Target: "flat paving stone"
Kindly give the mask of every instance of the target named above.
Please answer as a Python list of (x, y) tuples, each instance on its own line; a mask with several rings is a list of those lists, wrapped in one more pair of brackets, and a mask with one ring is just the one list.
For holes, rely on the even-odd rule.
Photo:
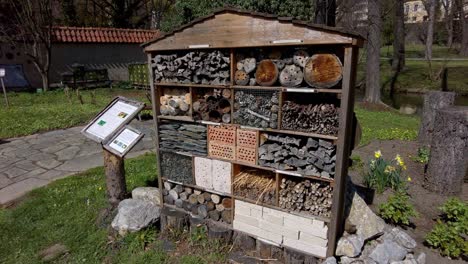
[(55, 168), (56, 170), (67, 171), (79, 172), (82, 171), (92, 168), (100, 166), (103, 166), (103, 155), (101, 154), (93, 154), (95, 155), (81, 157), (77, 157), (71, 160), (69, 160), (65, 162), (61, 165)]
[(0, 204), (5, 204), (21, 197), (30, 191), (37, 188), (47, 185), (49, 182), (48, 180), (44, 180), (35, 178), (31, 178), (18, 182), (14, 183), (2, 189), (0, 189)]
[(13, 164), (15, 165), (13, 166), (29, 171), (31, 171), (36, 169), (39, 168), (38, 166), (33, 163), (33, 161), (29, 160), (22, 160)]
[[(103, 166), (103, 157), (101, 145), (93, 141), (88, 139), (80, 133), (83, 128), (83, 126), (59, 130), (17, 138), (8, 139), (0, 142), (0, 205), (10, 202), (22, 196), (31, 190), (35, 188), (43, 186), (52, 181), (63, 178), (94, 167)], [(154, 134), (153, 121), (148, 121), (142, 122), (138, 121), (134, 121), (130, 124), (145, 133), (145, 137), (127, 156), (127, 158), (139, 156), (154, 149), (154, 145), (152, 139)]]
[(13, 183), (15, 182), (13, 181), (4, 175), (0, 174), (0, 188), (3, 188)]
[(54, 168), (62, 164), (63, 163), (54, 159), (49, 159), (47, 160), (43, 160), (37, 161), (37, 163), (36, 164), (41, 167), (49, 170)]
[(17, 177), (24, 174), (28, 172), (29, 171), (16, 167), (15, 168), (14, 166), (9, 168), (2, 172), (7, 176), (7, 177), (11, 179), (12, 178)]
[(26, 158), (29, 160), (32, 161), (39, 161), (43, 160), (54, 159), (55, 157), (54, 155), (46, 153), (40, 153), (32, 155)]
[(69, 160), (73, 159), (80, 150), (81, 149), (77, 146), (72, 146), (68, 147), (55, 153), (56, 157), (57, 155), (57, 160), (62, 161)]
[(76, 172), (62, 171), (54, 170), (50, 170), (46, 172), (38, 175), (35, 177), (37, 178), (45, 180), (52, 181), (59, 179), (65, 178), (71, 175), (76, 174)]

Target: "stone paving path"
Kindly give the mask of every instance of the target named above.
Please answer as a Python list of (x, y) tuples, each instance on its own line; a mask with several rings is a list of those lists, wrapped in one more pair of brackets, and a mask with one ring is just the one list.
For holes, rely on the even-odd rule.
[[(82, 127), (74, 127), (68, 129), (51, 131), (45, 133), (10, 139), (0, 142), (0, 205), (5, 205), (19, 198), (28, 192), (39, 187), (44, 186), (53, 181), (94, 167), (103, 166), (103, 158), (101, 145), (90, 140), (80, 133)], [(141, 122), (135, 120), (130, 124), (144, 133), (145, 135), (141, 141), (134, 147), (127, 157), (135, 157), (149, 151), (154, 150), (154, 144), (152, 140), (155, 131), (152, 128), (153, 120)]]

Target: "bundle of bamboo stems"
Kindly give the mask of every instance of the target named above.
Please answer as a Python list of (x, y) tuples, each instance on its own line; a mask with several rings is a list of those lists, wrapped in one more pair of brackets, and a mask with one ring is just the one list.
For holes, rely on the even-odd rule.
[(271, 205), (275, 204), (275, 197), (276, 199), (275, 190), (275, 181), (274, 174), (257, 170), (246, 170), (242, 171), (236, 175), (233, 184), (234, 190), (234, 194), (238, 196), (244, 197), (248, 199), (253, 200), (259, 203), (271, 204)]

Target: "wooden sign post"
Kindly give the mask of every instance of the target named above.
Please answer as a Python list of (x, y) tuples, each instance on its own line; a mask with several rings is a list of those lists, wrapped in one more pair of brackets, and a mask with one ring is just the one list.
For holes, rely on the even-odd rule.
[(3, 79), (5, 76), (5, 70), (4, 68), (0, 68), (0, 80), (2, 87), (5, 100), (5, 103), (8, 109), (9, 106), (9, 103), (7, 95), (6, 90)]
[(107, 194), (110, 205), (113, 207), (117, 206), (120, 201), (124, 199), (126, 192), (125, 170), (124, 163), (124, 157), (138, 142), (143, 136), (141, 132), (127, 125), (144, 107), (144, 103), (134, 101), (121, 97), (117, 97), (86, 126), (81, 132), (90, 139), (102, 144), (103, 148), (104, 163), (106, 178)]

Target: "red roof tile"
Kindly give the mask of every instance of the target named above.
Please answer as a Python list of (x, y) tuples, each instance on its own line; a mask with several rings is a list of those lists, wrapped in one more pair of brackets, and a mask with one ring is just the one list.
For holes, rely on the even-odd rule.
[(142, 43), (158, 37), (161, 33), (157, 30), (128, 29), (106, 28), (96, 28), (62, 27), (54, 27), (52, 31), (52, 38), (54, 42), (65, 42), (88, 43), (98, 42), (111, 43)]

